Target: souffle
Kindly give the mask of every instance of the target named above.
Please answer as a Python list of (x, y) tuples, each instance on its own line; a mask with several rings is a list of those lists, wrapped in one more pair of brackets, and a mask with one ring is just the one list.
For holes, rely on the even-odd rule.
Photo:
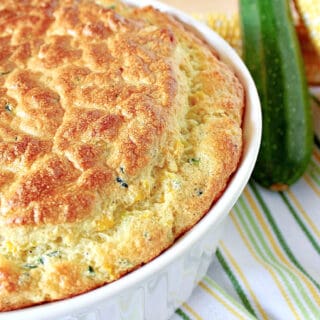
[(237, 167), (242, 153), (242, 122), (245, 100), (243, 87), (233, 71), (221, 61), (215, 51), (192, 29), (170, 15), (149, 7), (138, 8), (113, 0), (100, 1), (80, 0), (0, 0), (0, 282), (0, 311), (6, 311), (75, 296), (111, 282), (155, 258), (201, 219), (223, 192)]

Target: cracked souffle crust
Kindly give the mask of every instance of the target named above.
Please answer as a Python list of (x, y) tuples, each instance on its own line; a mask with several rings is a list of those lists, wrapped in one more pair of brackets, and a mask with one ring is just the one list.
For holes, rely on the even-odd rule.
[(224, 190), (232, 173), (236, 170), (242, 150), (242, 133), (241, 126), (244, 103), (244, 90), (233, 72), (219, 60), (212, 49), (192, 31), (174, 18), (149, 7), (135, 9), (117, 1), (53, 0), (2, 0), (0, 4), (0, 255), (0, 310), (4, 311), (74, 296), (115, 280), (157, 256), (200, 219)]

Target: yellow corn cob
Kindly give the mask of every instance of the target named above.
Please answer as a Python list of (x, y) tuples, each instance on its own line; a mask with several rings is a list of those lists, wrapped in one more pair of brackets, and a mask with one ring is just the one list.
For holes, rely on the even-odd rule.
[(196, 16), (198, 19), (203, 21), (229, 43), (237, 52), (241, 57), (242, 51), (242, 44), (240, 28), (240, 23), (238, 14), (227, 15), (222, 13), (211, 13), (207, 15)]
[[(227, 15), (222, 13), (211, 13), (206, 15), (195, 15), (198, 19), (204, 22), (222, 37), (237, 51), (240, 56), (242, 55), (242, 44), (240, 22), (238, 14)], [(320, 58), (313, 44), (310, 40), (309, 30), (304, 25), (299, 13), (295, 10), (295, 6), (293, 4), (292, 9), (294, 21), (300, 42), (305, 65), (307, 79), (309, 84), (315, 85), (320, 84)], [(307, 2), (312, 3), (318, 2), (317, 7), (319, 8), (318, 17), (318, 22), (320, 25), (320, 0), (295, 0), (298, 2), (304, 3), (304, 6)], [(320, 32), (320, 28), (318, 24), (318, 44), (320, 49), (320, 42), (319, 38)], [(314, 36), (317, 31), (313, 31)], [(310, 6), (309, 11), (312, 9)], [(314, 42), (316, 38), (314, 37)]]
[(311, 40), (317, 51), (320, 56), (320, 0), (295, 0), (295, 4), (306, 27)]
[[(315, 85), (320, 83), (320, 0), (295, 0), (299, 12), (296, 12), (294, 6), (292, 6), (294, 19), (300, 43), (305, 64), (306, 74), (309, 83)], [(222, 37), (237, 51), (240, 56), (242, 55), (242, 44), (239, 14), (228, 15), (221, 13), (211, 13), (206, 15), (195, 15), (198, 19), (204, 22)]]

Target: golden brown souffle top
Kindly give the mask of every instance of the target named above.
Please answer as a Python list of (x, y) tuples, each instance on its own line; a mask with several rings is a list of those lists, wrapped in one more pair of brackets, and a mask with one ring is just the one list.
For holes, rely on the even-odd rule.
[(171, 16), (160, 12), (151, 7), (137, 9), (116, 1), (56, 0), (1, 0), (0, 5), (0, 300), (0, 311), (10, 310), (74, 296), (115, 280), (157, 256), (200, 219), (224, 190), (232, 174), (236, 170), (242, 151), (242, 132), (241, 127), (244, 104), (244, 90), (234, 73), (218, 59), (213, 50), (190, 29)]

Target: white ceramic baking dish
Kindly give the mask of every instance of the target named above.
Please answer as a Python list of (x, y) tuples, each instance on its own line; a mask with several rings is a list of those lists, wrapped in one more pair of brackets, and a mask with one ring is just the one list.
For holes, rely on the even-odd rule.
[(175, 309), (187, 299), (198, 282), (205, 274), (209, 265), (223, 231), (224, 222), (248, 181), (255, 163), (259, 147), (261, 135), (261, 117), (259, 100), (254, 83), (244, 64), (232, 48), (222, 39), (207, 27), (181, 12), (162, 3), (150, 0), (127, 0), (128, 3), (138, 6), (151, 5), (176, 16), (181, 20), (197, 29), (203, 36), (215, 49), (223, 60), (232, 68), (244, 85), (246, 90), (246, 110), (244, 118), (244, 151), (240, 165), (224, 193), (205, 217), (170, 248), (158, 257), (144, 266), (115, 282), (71, 299), (45, 304), (16, 311), (0, 313), (0, 320), (61, 320), (89, 320), (148, 319), (157, 320), (168, 319)]

